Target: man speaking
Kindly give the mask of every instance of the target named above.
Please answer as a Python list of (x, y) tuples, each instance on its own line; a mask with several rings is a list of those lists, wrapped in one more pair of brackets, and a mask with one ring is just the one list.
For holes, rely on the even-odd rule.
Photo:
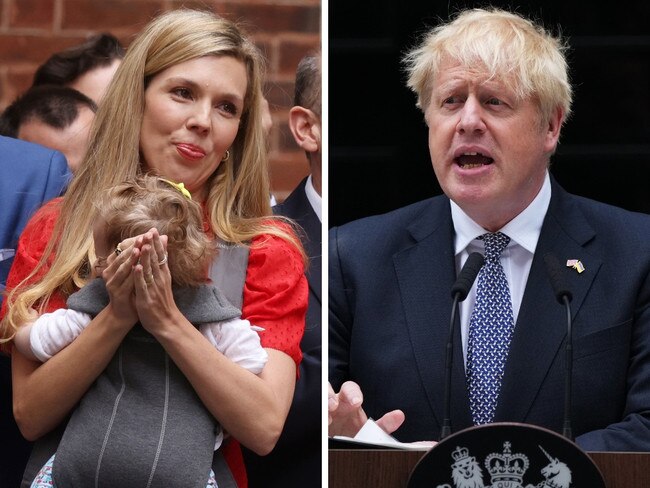
[(572, 95), (562, 41), (527, 19), (503, 10), (473, 10), (462, 11), (449, 23), (435, 27), (405, 59), (409, 77), (408, 84), (416, 94), (428, 126), (430, 155), (435, 174), (445, 194), (380, 216), (367, 218), (330, 230), (329, 315), (330, 435), (354, 435), (369, 416), (402, 441), (438, 440), (444, 417), (445, 352), (452, 301), (450, 290), (470, 253), (481, 252), (486, 259), (466, 300), (460, 305), (452, 367), (451, 432), (475, 425), (505, 421), (530, 423), (561, 432), (564, 418), (565, 344), (567, 334), (565, 309), (558, 304), (545, 267), (544, 255), (555, 254), (566, 271), (567, 285), (573, 294), (573, 390), (571, 410), (575, 440), (586, 451), (650, 451), (650, 216), (637, 214), (566, 193), (549, 174), (548, 166), (571, 108)]

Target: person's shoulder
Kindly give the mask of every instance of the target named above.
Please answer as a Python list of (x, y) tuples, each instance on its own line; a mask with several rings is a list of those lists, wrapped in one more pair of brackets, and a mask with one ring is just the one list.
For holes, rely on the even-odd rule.
[[(253, 238), (250, 244), (246, 277), (246, 286), (250, 289), (262, 289), (266, 288), (283, 289), (294, 286), (304, 279), (305, 263), (299, 245), (299, 240), (292, 242), (285, 237), (271, 233), (262, 233)], [(291, 225), (280, 222), (274, 222), (273, 226), (278, 226), (286, 232), (291, 232)]]
[[(251, 240), (250, 249), (249, 260), (256, 259), (261, 259), (274, 261), (281, 260), (297, 260), (302, 261), (300, 250), (297, 246), (300, 243), (298, 231), (290, 220), (286, 220), (280, 217), (270, 218), (263, 223), (268, 227), (268, 231), (257, 235)], [(295, 243), (288, 239), (289, 235), (295, 239)], [(277, 233), (273, 232), (275, 229)]]
[(583, 237), (591, 235), (595, 236), (594, 244), (605, 250), (622, 250), (631, 255), (638, 254), (650, 256), (650, 215), (629, 210), (613, 205), (577, 195), (567, 194), (565, 204), (555, 208), (555, 217), (560, 224), (570, 234), (576, 232)]
[(64, 156), (58, 151), (30, 142), (4, 136), (0, 136), (0, 150), (4, 158), (14, 158), (24, 160), (31, 159), (29, 160), (38, 159), (59, 162), (62, 160), (65, 162)]
[(33, 191), (42, 191), (45, 200), (60, 195), (69, 181), (71, 174), (64, 155), (58, 151), (33, 143), (7, 137), (0, 136), (0, 160), (5, 169), (0, 184), (9, 191), (29, 186)]
[(604, 228), (616, 229), (622, 231), (633, 231), (641, 229), (645, 235), (650, 227), (650, 214), (628, 210), (617, 206), (588, 198), (570, 194), (570, 197), (577, 206), (593, 225)]
[(424, 232), (429, 232), (442, 222), (443, 217), (450, 219), (449, 201), (444, 195), (425, 200), (379, 215), (367, 217), (332, 228), (329, 232), (329, 250), (330, 256), (336, 254), (342, 259), (350, 258), (361, 266), (361, 262), (372, 263), (381, 262), (398, 251), (413, 244), (417, 239), (416, 234)]
[(442, 195), (417, 202), (391, 211), (383, 214), (375, 215), (366, 217), (343, 224), (341, 226), (333, 227), (330, 231), (331, 235), (336, 235), (340, 238), (347, 235), (360, 237), (377, 234), (381, 235), (392, 234), (399, 234), (409, 227), (412, 223), (430, 212), (434, 212), (441, 205), (448, 204), (448, 199)]
[(60, 214), (61, 206), (64, 197), (58, 197), (50, 200), (38, 209), (30, 219), (25, 227), (24, 234), (50, 234)]
[(267, 231), (259, 234), (252, 239), (252, 243), (262, 243), (266, 242), (273, 243), (280, 243), (283, 239), (274, 233), (276, 232), (285, 233), (296, 237), (296, 230), (295, 225), (292, 220), (280, 215), (275, 215), (272, 217), (268, 217), (263, 221), (263, 225), (266, 227)]

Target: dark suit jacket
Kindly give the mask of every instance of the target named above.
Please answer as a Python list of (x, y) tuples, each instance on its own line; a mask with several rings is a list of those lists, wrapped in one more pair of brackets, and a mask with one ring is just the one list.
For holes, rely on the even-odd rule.
[[(34, 144), (20, 140), (0, 136), (0, 249), (15, 249), (20, 235), (30, 217), (42, 204), (61, 194), (69, 179), (70, 173), (64, 156), (59, 152)], [(0, 289), (4, 286), (13, 258), (0, 261)]]
[[(15, 250), (20, 234), (31, 216), (43, 203), (61, 194), (69, 179), (69, 171), (65, 158), (61, 153), (38, 145), (15, 139), (0, 136), (0, 249), (8, 249)], [(19, 485), (31, 445), (25, 441), (20, 434), (13, 418), (12, 407), (10, 357), (0, 356), (0, 431), (3, 439), (0, 449), (0, 485), (9, 488)], [(13, 260), (12, 256), (11, 258), (0, 261), (0, 290), (4, 289), (8, 273)]]
[[(543, 262), (544, 253), (553, 252), (562, 264), (568, 259), (580, 259), (586, 268), (582, 274), (567, 268), (568, 287), (572, 290), (573, 338), (574, 355), (572, 408), (573, 428), (577, 443), (586, 450), (650, 450), (650, 216), (633, 213), (565, 193), (553, 180), (551, 201), (540, 235), (507, 360), (495, 421), (527, 422), (562, 431), (564, 383), (564, 344), (566, 336), (566, 310), (556, 302)], [(369, 416), (376, 418), (393, 409), (403, 409), (407, 420), (395, 435), (402, 441), (438, 440), (443, 413), (445, 347), (452, 303), (449, 291), (456, 278), (453, 244), (453, 227), (448, 199), (442, 195), (381, 216), (364, 219), (330, 230), (329, 289), (329, 374), (335, 390), (347, 379), (360, 383), (364, 396), (364, 406)], [(452, 432), (472, 425), (459, 334), (455, 335), (451, 413)]]
[(303, 358), (299, 368), (300, 376), (297, 382), (293, 402), (281, 437), (275, 448), (268, 456), (260, 457), (248, 451), (244, 452), (250, 488), (268, 488), (277, 487), (292, 488), (316, 487), (321, 485), (321, 401), (322, 397), (321, 364), (321, 242), (322, 236), (321, 223), (310, 204), (305, 193), (305, 178), (283, 203), (274, 207), (274, 213), (290, 217), (302, 227), (304, 234), (300, 237), (309, 259), (309, 266), (306, 273), (309, 286), (309, 297), (305, 331), (301, 344)]

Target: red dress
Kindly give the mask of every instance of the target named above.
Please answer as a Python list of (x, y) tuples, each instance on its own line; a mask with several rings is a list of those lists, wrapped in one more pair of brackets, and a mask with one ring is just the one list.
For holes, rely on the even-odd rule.
[[(294, 247), (278, 237), (265, 235), (254, 239), (250, 252), (243, 294), (242, 318), (266, 330), (259, 332), (262, 347), (280, 350), (289, 355), (298, 365), (302, 357), (300, 343), (304, 330), (304, 322), (307, 305), (308, 287), (300, 254)], [(52, 234), (55, 222), (59, 214), (61, 198), (57, 198), (44, 205), (31, 219), (20, 237), (16, 255), (7, 280), (7, 290), (14, 288), (35, 268)], [(247, 484), (245, 469), (238, 442), (233, 439), (221, 448), (239, 487), (245, 488)], [(46, 312), (66, 307), (64, 294), (56, 293), (51, 296)], [(4, 300), (0, 316), (4, 316), (7, 300)], [(43, 271), (33, 281), (43, 276)]]

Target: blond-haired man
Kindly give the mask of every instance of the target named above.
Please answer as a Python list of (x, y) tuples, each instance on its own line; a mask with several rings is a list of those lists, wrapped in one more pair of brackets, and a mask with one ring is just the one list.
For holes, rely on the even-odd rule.
[[(552, 253), (563, 263), (581, 264), (568, 269), (567, 282), (573, 296), (573, 430), (578, 444), (586, 450), (650, 450), (650, 249), (650, 218), (568, 194), (549, 175), (548, 166), (571, 108), (571, 90), (562, 42), (538, 25), (518, 15), (501, 10), (474, 10), (461, 11), (453, 20), (430, 31), (420, 46), (405, 56), (410, 81), (429, 128), (429, 148), (435, 174), (445, 194), (381, 216), (368, 218), (333, 229), (330, 234), (329, 412), (331, 434), (353, 435), (370, 415), (402, 441), (438, 440), (443, 419), (445, 350), (452, 299), (449, 291), (470, 252), (492, 253), (494, 239), (502, 243), (490, 266), (498, 269), (499, 280), (479, 276), (460, 308), (453, 363), (451, 430), (497, 421), (529, 422), (558, 431), (562, 430), (566, 311), (557, 302), (544, 265), (544, 255)], [(502, 301), (498, 314), (483, 308)], [(488, 290), (501, 298), (484, 300)], [(482, 320), (487, 314), (499, 319)], [(499, 334), (499, 346), (491, 341)]]

